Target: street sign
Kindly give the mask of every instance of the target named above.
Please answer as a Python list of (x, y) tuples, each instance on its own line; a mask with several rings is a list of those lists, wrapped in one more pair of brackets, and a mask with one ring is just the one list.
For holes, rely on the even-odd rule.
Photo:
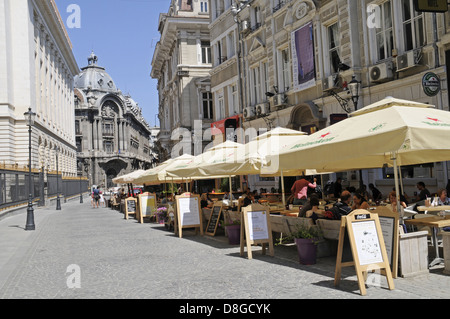
[(448, 11), (448, 7), (447, 0), (414, 0), (414, 9), (418, 12), (446, 12)]

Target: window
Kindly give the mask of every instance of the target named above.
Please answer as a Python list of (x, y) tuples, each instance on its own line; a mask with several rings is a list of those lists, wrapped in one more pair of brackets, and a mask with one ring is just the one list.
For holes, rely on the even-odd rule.
[(208, 1), (200, 1), (200, 12), (205, 13), (209, 12), (208, 11)]
[(185, 11), (192, 11), (192, 0), (181, 0), (181, 6), (180, 10)]
[(330, 66), (330, 70), (333, 74), (338, 72), (339, 70), (340, 57), (339, 56), (339, 33), (338, 24), (336, 23), (328, 27), (328, 46), (329, 50)]
[(263, 84), (263, 92), (265, 95), (265, 93), (270, 91), (269, 84), (269, 80), (268, 63), (263, 61), (261, 70), (262, 74), (263, 80), (262, 86)]
[(212, 94), (209, 92), (205, 92), (201, 94), (203, 95), (202, 96), (203, 114), (203, 118), (206, 119), (213, 119), (213, 111)]
[(252, 70), (253, 89), (252, 94), (252, 102), (256, 104), (257, 103), (260, 101), (260, 92), (261, 88), (260, 81), (259, 68), (257, 67)]
[(216, 116), (216, 120), (220, 120), (224, 118), (225, 118), (225, 114), (224, 99), (223, 92), (220, 92), (218, 98), (218, 107)]
[(234, 110), (234, 113), (237, 114), (241, 113), (239, 109), (239, 107), (238, 94), (237, 85), (232, 85), (231, 88), (232, 101)]
[(111, 141), (107, 140), (109, 141), (104, 141), (104, 149), (107, 154), (112, 154), (114, 151), (114, 145), (113, 141)]
[(211, 62), (211, 52), (210, 43), (206, 41), (201, 41), (201, 50), (202, 64), (210, 64)]
[(393, 27), (392, 15), (391, 4), (390, 0), (379, 6), (380, 10), (381, 18), (379, 28), (376, 28), (376, 37), (378, 60), (386, 59), (392, 56), (392, 51), (394, 46)]
[(284, 92), (289, 90), (290, 84), (290, 70), (289, 53), (288, 48), (281, 50), (280, 54), (281, 58), (281, 80), (280, 87), (279, 89), (284, 91)]
[(114, 124), (111, 122), (104, 122), (103, 125), (103, 136), (114, 136)]
[(423, 13), (419, 13), (414, 10), (413, 0), (402, 0), (403, 22), (404, 50), (407, 51), (423, 46), (425, 43), (424, 28)]

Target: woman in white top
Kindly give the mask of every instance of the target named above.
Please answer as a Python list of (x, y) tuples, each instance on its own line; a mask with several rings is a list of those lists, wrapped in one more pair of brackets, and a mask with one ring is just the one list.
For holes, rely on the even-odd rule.
[(101, 207), (105, 207), (105, 202), (104, 197), (102, 192), (99, 192), (100, 200), (99, 198), (100, 205)]
[(447, 196), (447, 190), (445, 189), (440, 189), (437, 194), (438, 196), (438, 205), (450, 205), (450, 200)]

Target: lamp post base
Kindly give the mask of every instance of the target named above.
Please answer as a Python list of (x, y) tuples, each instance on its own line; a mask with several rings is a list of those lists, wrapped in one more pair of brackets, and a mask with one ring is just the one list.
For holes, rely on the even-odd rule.
[(34, 215), (34, 210), (31, 203), (30, 205), (29, 203), (27, 210), (27, 219), (26, 223), (25, 230), (30, 231), (35, 230)]
[(61, 210), (61, 205), (59, 196), (57, 197), (56, 210)]

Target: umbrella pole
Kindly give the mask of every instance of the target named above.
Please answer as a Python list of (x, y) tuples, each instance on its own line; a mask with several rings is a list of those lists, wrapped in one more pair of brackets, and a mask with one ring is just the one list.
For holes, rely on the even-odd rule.
[(231, 175), (229, 175), (229, 192), (230, 194), (229, 199), (231, 202), (231, 206), (234, 207), (234, 204), (232, 194), (232, 182)]
[(397, 207), (397, 211), (399, 215), (400, 223), (403, 223), (403, 216), (402, 211), (400, 206), (400, 202), (399, 183), (398, 168), (397, 163), (397, 159), (395, 154), (393, 157), (394, 171), (395, 187), (396, 195)]
[(281, 179), (282, 195), (282, 200), (284, 208), (286, 205), (285, 192), (284, 183), (284, 179), (283, 172), (281, 169)]

